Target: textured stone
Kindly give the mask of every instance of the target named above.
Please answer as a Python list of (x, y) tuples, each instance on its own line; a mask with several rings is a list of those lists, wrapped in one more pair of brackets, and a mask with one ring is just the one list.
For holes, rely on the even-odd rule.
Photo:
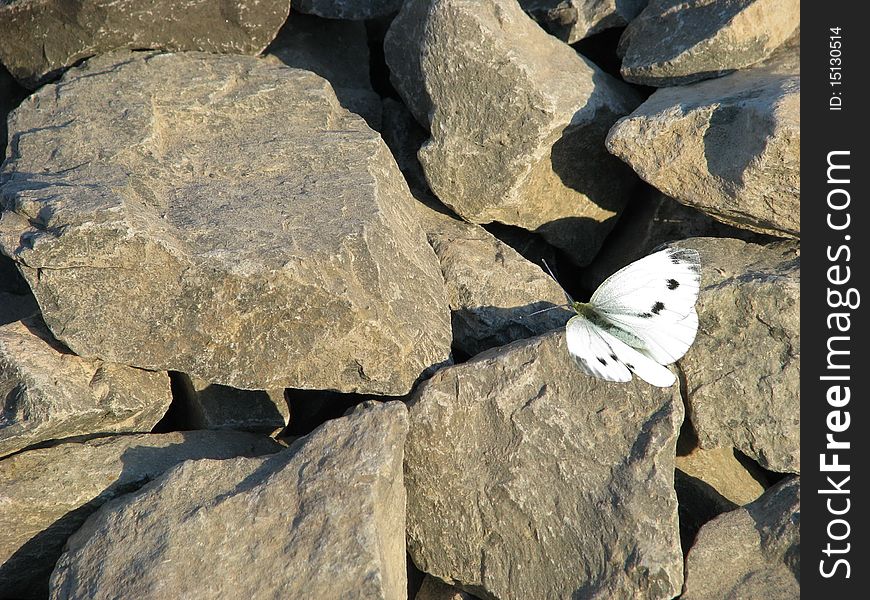
[(709, 485), (725, 498), (737, 505), (745, 505), (755, 500), (763, 493), (765, 488), (759, 480), (764, 477), (758, 473), (753, 474), (737, 459), (732, 448), (715, 448), (707, 450), (696, 448), (689, 454), (676, 457), (676, 467), (688, 475), (696, 478)]
[(646, 5), (648, 0), (519, 0), (521, 7), (553, 35), (568, 43), (574, 43), (586, 37), (613, 27), (623, 27), (636, 17)]
[[(53, 339), (37, 315), (23, 320), (0, 319), (0, 361), (0, 456), (49, 440), (89, 434), (117, 432), (148, 432), (166, 413), (171, 401), (169, 375), (76, 356)], [(0, 307), (0, 315), (8, 310), (16, 311), (18, 316), (27, 310), (29, 300), (24, 296), (24, 309), (13, 302)]]
[(392, 394), (406, 394), (421, 373), (449, 357), (450, 323), (438, 262), (418, 225), (409, 191), (384, 142), (358, 117), (340, 107), (328, 83), (314, 74), (250, 57), (199, 54), (151, 55), (103, 55), (68, 73), (60, 83), (43, 87), (15, 112), (9, 126), (16, 132), (17, 157), (4, 163), (2, 195), (7, 210), (0, 220), (0, 250), (15, 259), (37, 297), (49, 328), (76, 353), (150, 369), (179, 371), (215, 383), (248, 390), (291, 387)]
[[(331, 421), (284, 451), (267, 458), (189, 461), (174, 468), (138, 492), (104, 505), (70, 540), (51, 577), (51, 598), (148, 598), (183, 597), (208, 598), (304, 598), (395, 599), (407, 597), (405, 563), (405, 492), (402, 481), (403, 446), (408, 426), (407, 412), (403, 404), (394, 402)], [(207, 554), (191, 552), (191, 548), (207, 549)]]
[(686, 581), (681, 600), (720, 600), (724, 598), (791, 600), (800, 596), (800, 486), (798, 478), (789, 478), (766, 492), (761, 498), (751, 504), (720, 516), (703, 527), (686, 559)]
[(650, 0), (648, 6), (627, 27), (620, 41), (619, 53), (623, 56), (622, 75), (627, 81), (654, 86), (667, 86), (684, 84), (721, 75), (735, 69), (747, 67), (768, 57), (796, 31), (800, 22), (799, 0)]
[(432, 192), (463, 219), (477, 223), (500, 222), (538, 232), (553, 245), (565, 250), (579, 264), (586, 264), (592, 258), (623, 207), (635, 182), (628, 170), (608, 156), (602, 143), (612, 123), (638, 106), (641, 98), (628, 86), (603, 72), (568, 46), (543, 31), (511, 0), (408, 0), (392, 24), (385, 40), (385, 54), (392, 82), (416, 119), (430, 131), (431, 137), (418, 154)]
[(420, 588), (415, 597), (415, 600), (474, 600), (474, 597), (445, 583), (430, 575), (426, 575)]
[(416, 390), (410, 404), (411, 425), (406, 446), (405, 476), (408, 493), (408, 539), (410, 555), (419, 568), (482, 598), (674, 598), (682, 586), (682, 565), (673, 477), (675, 445), (683, 411), (678, 389), (657, 389), (637, 379), (627, 384), (612, 384), (583, 375), (569, 357), (562, 331), (485, 352), (469, 362), (440, 370)]
[(733, 446), (771, 471), (800, 473), (800, 250), (796, 242), (782, 242), (766, 246), (725, 239), (696, 238), (676, 244), (697, 249), (701, 255), (702, 275), (700, 295), (696, 306), (699, 316), (699, 330), (695, 343), (679, 363), (685, 375), (690, 419), (702, 449)]
[(262, 390), (241, 390), (178, 374), (178, 382), (183, 390), (187, 410), (188, 426), (198, 429), (220, 430), (225, 429), (262, 433), (269, 435), (276, 434), (288, 425), (290, 417), (289, 405), (284, 396), (284, 389)]
[(287, 18), (291, 2), (287, 0), (272, 0), (260, 2), (193, 0), (80, 0), (71, 3), (64, 0), (14, 0), (0, 4), (0, 60), (21, 83), (33, 89), (62, 70), (85, 58), (117, 49), (160, 49), (170, 51), (198, 50), (215, 53), (256, 55), (266, 47)]
[(23, 88), (17, 84), (4, 66), (0, 63), (0, 165), (6, 157), (7, 135), (7, 128), (6, 121), (8, 113), (27, 95)]
[(403, 0), (293, 0), (293, 12), (312, 14), (331, 19), (365, 20), (388, 16), (396, 12), (401, 8)]
[(288, 66), (312, 71), (329, 81), (339, 101), (343, 107), (363, 117), (372, 129), (380, 129), (381, 97), (372, 90), (369, 65), (369, 51), (365, 24), (361, 22), (330, 20), (296, 13), (295, 10), (266, 52), (268, 56), (273, 56)]
[(185, 460), (202, 458), (223, 459), (242, 455), (253, 456), (277, 451), (282, 447), (267, 438), (245, 433), (190, 431), (174, 433), (113, 436), (77, 443), (64, 443), (48, 448), (26, 451), (0, 461), (0, 597), (43, 598), (47, 596), (49, 577), (66, 541), (98, 507), (114, 497), (137, 489), (172, 466)]
[(740, 228), (782, 237), (800, 237), (800, 98), (799, 45), (796, 41), (759, 66), (716, 79), (682, 87), (658, 90), (633, 113), (616, 124), (606, 139), (608, 149), (631, 165), (642, 178), (668, 195), (717, 219)]

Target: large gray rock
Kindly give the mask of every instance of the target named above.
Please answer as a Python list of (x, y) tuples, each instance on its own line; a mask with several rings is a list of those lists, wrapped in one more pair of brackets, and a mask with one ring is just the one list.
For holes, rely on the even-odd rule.
[(610, 28), (624, 26), (637, 16), (646, 5), (649, 0), (519, 0), (521, 6), (526, 11), (552, 34), (568, 43), (574, 43), (586, 37)]
[(800, 22), (799, 0), (650, 0), (649, 5), (627, 27), (620, 41), (619, 51), (623, 58), (621, 73), (626, 80), (646, 85), (667, 86), (684, 84), (721, 75), (735, 69), (747, 67), (768, 57), (797, 30)]
[(682, 565), (673, 477), (675, 445), (684, 410), (678, 388), (654, 388), (637, 379), (627, 384), (608, 383), (582, 375), (568, 355), (562, 331), (485, 352), (469, 362), (440, 370), (414, 393), (410, 407), (411, 426), (406, 446), (405, 476), (408, 493), (408, 544), (413, 561), (424, 571), (485, 599), (570, 598), (674, 598), (682, 586)]
[(0, 598), (43, 598), (47, 596), (49, 577), (68, 537), (80, 527), (87, 517), (112, 498), (135, 490), (176, 464), (186, 460), (203, 458), (224, 459), (239, 456), (253, 456), (275, 452), (282, 447), (267, 438), (246, 433), (190, 431), (165, 434), (150, 434), (115, 436), (27, 451), (4, 459), (0, 463)]
[(767, 491), (761, 498), (751, 504), (720, 516), (703, 527), (686, 559), (686, 581), (681, 600), (720, 600), (726, 598), (789, 600), (800, 597), (800, 483), (798, 478), (790, 478)]
[(695, 343), (680, 362), (685, 377), (690, 418), (701, 448), (735, 447), (771, 471), (800, 473), (800, 250), (796, 242), (781, 242), (764, 247), (738, 240), (697, 238), (677, 245), (695, 248), (700, 252), (702, 269), (701, 290), (697, 305), (699, 329)]
[(369, 51), (365, 23), (359, 22), (324, 19), (297, 13), (294, 2), (294, 11), (267, 51), (267, 56), (273, 56), (288, 66), (312, 71), (329, 81), (341, 105), (365, 118), (371, 128), (380, 129), (381, 99), (374, 91), (371, 84), (369, 62)]
[(421, 373), (449, 357), (450, 321), (438, 262), (418, 224), (409, 190), (383, 141), (359, 117), (342, 109), (328, 83), (314, 74), (250, 57), (199, 54), (152, 55), (108, 54), (69, 72), (59, 84), (45, 86), (15, 112), (10, 124), (18, 137), (16, 157), (4, 163), (2, 197), (7, 210), (0, 220), (0, 250), (15, 259), (37, 297), (49, 328), (76, 353), (151, 369), (181, 371), (204, 380), (243, 389), (308, 388), (391, 394), (406, 394)]
[(13, 0), (0, 4), (0, 60), (21, 83), (33, 89), (62, 70), (85, 58), (117, 49), (160, 49), (170, 51), (198, 50), (215, 53), (257, 55), (268, 45), (286, 19), (290, 8), (291, 0), (272, 0), (261, 2), (194, 0), (82, 0), (71, 3), (64, 0)]
[[(168, 375), (77, 356), (54, 340), (37, 315), (20, 320), (0, 319), (0, 361), (0, 457), (41, 442), (89, 434), (117, 432), (149, 432), (165, 414), (172, 400)], [(23, 296), (22, 305), (0, 293), (0, 314), (13, 310), (19, 318), (32, 304)]]
[(627, 85), (611, 77), (536, 25), (513, 0), (408, 0), (392, 24), (385, 39), (385, 53), (394, 85), (417, 120), (431, 132), (431, 138), (418, 153), (430, 187), (439, 199), (464, 219), (476, 223), (501, 222), (541, 233), (551, 244), (565, 250), (581, 266), (592, 258), (623, 207), (634, 181), (629, 171), (606, 154), (602, 143), (611, 124), (640, 104), (640, 97)]
[(800, 107), (799, 40), (795, 41), (762, 65), (717, 79), (682, 87), (659, 89), (633, 113), (616, 124), (606, 139), (608, 149), (631, 165), (642, 178), (668, 195), (717, 219), (740, 228), (782, 237), (800, 237)]
[(402, 481), (403, 446), (409, 423), (404, 404), (393, 402), (329, 422), (283, 452), (267, 458), (189, 461), (172, 469), (137, 493), (106, 504), (70, 540), (51, 577), (51, 598), (163, 598), (167, 597), (238, 598), (398, 599), (407, 597), (405, 566), (405, 492)]
[(387, 16), (396, 12), (401, 8), (403, 0), (293, 0), (293, 11), (296, 12), (312, 14), (331, 19), (362, 20), (374, 19)]

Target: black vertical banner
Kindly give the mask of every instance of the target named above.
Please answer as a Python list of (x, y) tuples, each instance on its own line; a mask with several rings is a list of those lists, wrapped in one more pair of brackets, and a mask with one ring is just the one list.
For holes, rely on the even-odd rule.
[(870, 104), (866, 79), (870, 66), (870, 36), (863, 19), (863, 2), (803, 2), (802, 6), (801, 51), (801, 127), (802, 133), (801, 178), (802, 269), (801, 300), (802, 361), (801, 418), (802, 471), (801, 476), (801, 587), (804, 598), (870, 598), (870, 533), (867, 526), (870, 479), (870, 412), (868, 405), (870, 364), (864, 343), (868, 340), (867, 313), (870, 295), (867, 285), (870, 229), (868, 139), (870, 126), (864, 118)]

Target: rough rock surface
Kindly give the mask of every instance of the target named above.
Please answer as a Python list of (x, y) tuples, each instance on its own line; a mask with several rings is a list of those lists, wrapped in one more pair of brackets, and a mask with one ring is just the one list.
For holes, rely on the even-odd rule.
[(98, 507), (113, 498), (136, 489), (176, 464), (186, 460), (203, 458), (222, 459), (245, 455), (254, 456), (275, 452), (282, 447), (267, 438), (246, 433), (190, 431), (165, 434), (149, 434), (114, 436), (77, 443), (64, 443), (48, 448), (26, 451), (0, 461), (0, 595), (4, 598), (43, 598), (47, 596), (49, 577), (66, 541)]
[(420, 588), (415, 596), (415, 600), (474, 600), (473, 596), (445, 583), (430, 575), (426, 575)]
[(288, 66), (312, 71), (329, 81), (339, 101), (343, 107), (363, 117), (372, 129), (380, 129), (381, 99), (374, 91), (371, 84), (369, 63), (370, 59), (365, 23), (324, 19), (297, 13), (294, 2), (294, 12), (288, 20), (268, 49), (267, 55), (275, 57)]
[(411, 425), (406, 448), (405, 476), (408, 493), (408, 544), (413, 561), (423, 570), (482, 598), (674, 598), (682, 586), (682, 564), (673, 478), (675, 443), (684, 411), (677, 387), (661, 390), (636, 379), (630, 384), (611, 384), (582, 375), (568, 355), (562, 331), (485, 352), (469, 362), (440, 370), (414, 393), (410, 406)]
[(800, 22), (799, 0), (651, 0), (646, 8), (627, 27), (620, 41), (620, 52), (623, 56), (621, 72), (627, 81), (659, 87), (684, 84), (721, 75), (735, 69), (747, 67), (768, 57), (796, 31)]
[(720, 600), (724, 598), (761, 598), (773, 600), (790, 600), (800, 597), (800, 483), (798, 478), (790, 478), (769, 490), (754, 503), (720, 516), (703, 527), (686, 559), (686, 579), (682, 600)]
[(33, 306), (26, 295), (20, 302), (10, 301), (22, 297), (0, 294), (0, 329), (0, 457), (43, 441), (97, 433), (150, 431), (166, 412), (171, 402), (170, 380), (166, 373), (153, 372), (74, 355), (52, 338), (38, 315), (15, 321), (1, 316), (8, 311), (19, 317)]
[[(107, 503), (72, 537), (51, 578), (51, 598), (147, 598), (184, 597), (209, 598), (328, 598), (391, 599), (407, 597), (405, 562), (405, 492), (402, 481), (403, 446), (408, 426), (406, 406), (393, 402), (329, 422), (284, 451), (267, 458), (189, 461), (176, 467), (135, 494)], [(210, 548), (207, 559), (190, 548)]]
[(293, 0), (292, 7), (294, 12), (307, 13), (331, 19), (362, 20), (374, 19), (387, 16), (396, 12), (401, 8), (403, 0)]
[(640, 13), (647, 4), (647, 0), (519, 0), (521, 7), (553, 35), (568, 43), (572, 43), (609, 28), (625, 26)]
[(117, 49), (160, 49), (170, 51), (198, 50), (213, 53), (257, 55), (268, 45), (288, 16), (291, 0), (271, 0), (262, 2), (191, 0), (80, 0), (71, 3), (63, 0), (14, 0), (8, 3), (0, 3), (0, 60), (21, 83), (33, 89), (62, 70), (85, 58)]
[(513, 0), (408, 0), (392, 24), (385, 39), (385, 53), (393, 84), (416, 119), (430, 131), (431, 138), (418, 153), (430, 187), (438, 198), (464, 219), (476, 223), (501, 222), (541, 233), (552, 244), (567, 251), (581, 266), (591, 260), (625, 203), (634, 183), (630, 174), (604, 151), (602, 142), (612, 123), (638, 106), (640, 98), (629, 86), (611, 77), (535, 24)]
[(696, 238), (677, 244), (698, 249), (701, 255), (702, 275), (700, 296), (696, 306), (699, 316), (699, 330), (695, 343), (680, 362), (686, 381), (690, 419), (702, 448), (735, 447), (770, 471), (800, 473), (799, 427), (800, 423), (800, 250), (796, 242), (781, 242), (767, 246), (726, 239)]
[(0, 221), (0, 249), (17, 261), (40, 303), (46, 323), (58, 338), (78, 354), (151, 369), (180, 371), (213, 382), (244, 389), (291, 387), (404, 395), (423, 372), (449, 357), (450, 323), (438, 262), (418, 225), (408, 188), (383, 141), (358, 117), (340, 107), (328, 83), (314, 74), (250, 57), (199, 54), (152, 55), (108, 54), (69, 72), (60, 83), (43, 87), (15, 112), (9, 127), (16, 132), (17, 157), (4, 163), (2, 195), (6, 210)]
[(177, 382), (182, 390), (185, 398), (187, 425), (196, 429), (220, 430), (225, 429), (255, 432), (270, 435), (277, 433), (288, 425), (290, 417), (289, 405), (284, 396), (284, 389), (262, 390), (242, 390), (209, 382), (182, 374), (176, 374)]
[(675, 462), (676, 468), (688, 475), (696, 478), (711, 486), (725, 498), (737, 505), (745, 505), (755, 500), (763, 493), (765, 489), (761, 482), (762, 476), (751, 472), (736, 458), (733, 448), (715, 448), (708, 450), (697, 448), (690, 453), (682, 456), (678, 454)]
[(616, 124), (606, 139), (608, 149), (631, 165), (642, 178), (668, 195), (719, 220), (737, 227), (782, 237), (800, 237), (800, 107), (799, 40), (794, 41), (759, 66), (716, 79), (686, 86), (658, 90), (633, 113)]
[(0, 164), (5, 159), (7, 142), (7, 128), (6, 121), (8, 113), (27, 95), (22, 87), (18, 85), (4, 66), (0, 63)]

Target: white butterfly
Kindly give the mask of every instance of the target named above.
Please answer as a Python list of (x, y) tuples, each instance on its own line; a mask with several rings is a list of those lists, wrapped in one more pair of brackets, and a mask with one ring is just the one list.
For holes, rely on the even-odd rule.
[(570, 306), (577, 314), (566, 323), (566, 339), (569, 352), (583, 372), (608, 381), (626, 382), (632, 379), (632, 372), (650, 384), (660, 387), (670, 387), (677, 379), (666, 366), (682, 357), (694, 341), (698, 327), (698, 316), (695, 307), (700, 285), (700, 256), (694, 249), (669, 248), (654, 253), (630, 264), (607, 278), (592, 295), (588, 303), (575, 302), (565, 291)]

